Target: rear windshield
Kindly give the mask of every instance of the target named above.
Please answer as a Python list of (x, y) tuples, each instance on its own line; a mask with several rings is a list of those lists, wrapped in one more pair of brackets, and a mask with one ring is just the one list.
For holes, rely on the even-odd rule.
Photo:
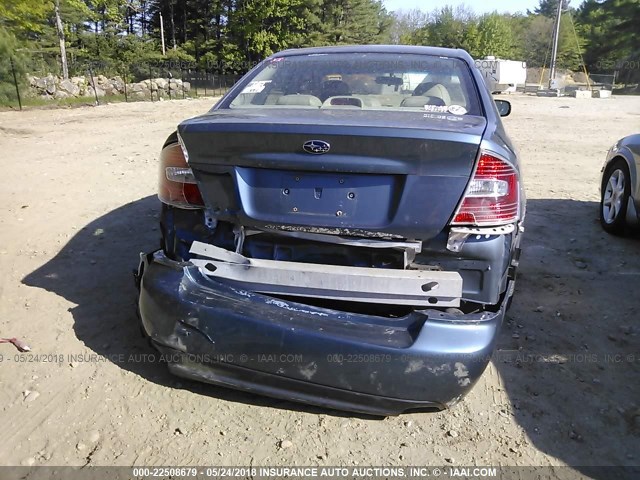
[(444, 113), (481, 115), (475, 85), (467, 64), (461, 59), (411, 54), (355, 53), (336, 53), (331, 54), (297, 55), (265, 60), (259, 69), (243, 79), (237, 93), (223, 103), (220, 107), (235, 109), (266, 108), (314, 108), (425, 111), (435, 113)]

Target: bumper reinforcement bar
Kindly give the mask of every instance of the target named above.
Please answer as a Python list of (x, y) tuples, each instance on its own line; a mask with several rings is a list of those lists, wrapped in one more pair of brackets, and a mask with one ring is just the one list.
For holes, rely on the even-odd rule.
[(387, 269), (303, 263), (271, 260), (254, 259), (208, 244), (195, 241), (189, 252), (205, 258), (191, 259), (191, 263), (197, 266), (203, 274), (261, 293), (332, 299), (348, 301), (420, 306), (459, 307), (462, 294), (462, 277), (456, 272)]

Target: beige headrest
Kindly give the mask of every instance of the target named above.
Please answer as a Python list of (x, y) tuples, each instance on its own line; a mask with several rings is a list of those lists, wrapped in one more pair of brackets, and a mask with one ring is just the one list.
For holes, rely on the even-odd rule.
[(320, 99), (312, 95), (306, 95), (302, 94), (298, 95), (297, 94), (293, 95), (285, 95), (278, 98), (276, 104), (279, 105), (306, 106), (310, 106), (319, 107), (323, 104)]
[(451, 98), (449, 93), (445, 86), (441, 84), (436, 84), (430, 88), (420, 95), (425, 96), (437, 97), (443, 100), (446, 106), (451, 105)]

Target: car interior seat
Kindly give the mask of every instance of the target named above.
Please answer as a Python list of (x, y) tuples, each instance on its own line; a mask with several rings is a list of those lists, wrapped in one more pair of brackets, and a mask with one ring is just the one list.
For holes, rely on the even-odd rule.
[(444, 103), (447, 106), (451, 105), (451, 96), (447, 88), (443, 84), (439, 83), (430, 82), (426, 82), (417, 86), (413, 93), (413, 96), (423, 96), (440, 98)]

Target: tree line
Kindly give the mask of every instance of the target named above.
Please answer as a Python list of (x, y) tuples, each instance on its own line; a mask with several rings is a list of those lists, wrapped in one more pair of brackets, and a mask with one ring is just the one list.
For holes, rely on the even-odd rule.
[[(536, 9), (520, 14), (477, 14), (465, 7), (447, 7), (429, 12), (420, 10), (389, 12), (379, 0), (1, 0), (0, 5), (0, 74), (5, 82), (9, 71), (7, 61), (12, 56), (20, 74), (35, 69), (65, 76), (86, 65), (96, 65), (100, 73), (113, 74), (122, 72), (141, 77), (147, 75), (143, 65), (149, 64), (204, 69), (214, 73), (243, 73), (270, 54), (286, 48), (327, 45), (391, 43), (465, 48), (477, 59), (488, 55), (526, 61), (529, 66), (548, 65), (554, 20), (559, 0), (542, 0)], [(560, 31), (559, 67), (577, 70), (584, 65), (591, 72), (608, 72), (626, 69), (633, 80), (638, 78), (640, 7), (638, 0), (586, 0), (574, 7), (569, 0), (563, 0), (563, 13)]]
[[(392, 38), (395, 43), (423, 45), (438, 45), (464, 48), (475, 58), (483, 58), (490, 55), (501, 58), (527, 61), (527, 66), (536, 67), (549, 66), (554, 26), (558, 8), (558, 0), (541, 0), (538, 7), (523, 14), (500, 14), (496, 12), (478, 16), (466, 7), (446, 7), (429, 13), (417, 10), (395, 14), (392, 29)], [(558, 67), (576, 71), (585, 68), (592, 73), (611, 73), (616, 70), (624, 70), (624, 74), (634, 81), (638, 81), (640, 70), (640, 2), (636, 0), (586, 0), (574, 9), (570, 0), (563, 0), (559, 38)]]

